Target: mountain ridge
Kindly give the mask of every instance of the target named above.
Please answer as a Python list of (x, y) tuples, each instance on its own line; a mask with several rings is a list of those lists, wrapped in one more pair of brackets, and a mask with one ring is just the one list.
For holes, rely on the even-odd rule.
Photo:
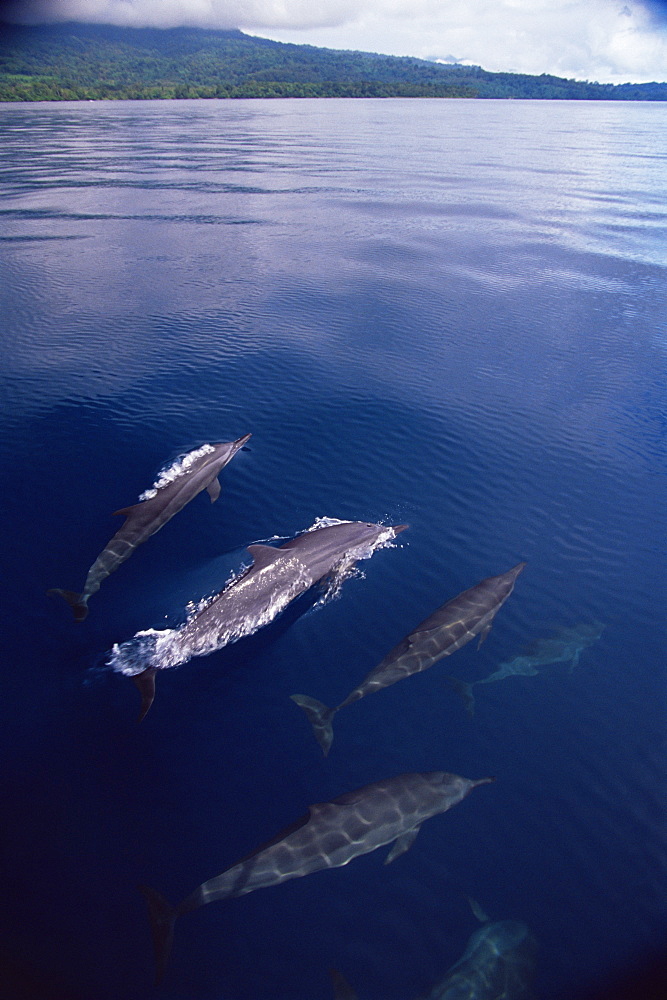
[(216, 30), (197, 28), (139, 28), (69, 22), (34, 26), (0, 23), (0, 101), (273, 97), (448, 97), (494, 99), (667, 100), (667, 82), (636, 84), (601, 84), (552, 76), (489, 72), (480, 67), (352, 50), (338, 50), (274, 41), (246, 34), (238, 29)]

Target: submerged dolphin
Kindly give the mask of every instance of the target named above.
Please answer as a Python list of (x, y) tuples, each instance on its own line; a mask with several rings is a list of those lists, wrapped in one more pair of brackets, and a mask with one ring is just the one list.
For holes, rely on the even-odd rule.
[(474, 713), (475, 702), (472, 690), (474, 686), (492, 683), (511, 677), (537, 675), (543, 667), (559, 663), (570, 662), (570, 674), (579, 662), (580, 654), (589, 646), (598, 641), (605, 626), (599, 623), (582, 623), (575, 626), (559, 628), (552, 636), (538, 640), (524, 653), (500, 664), (497, 670), (483, 679), (468, 683), (455, 678), (448, 678), (451, 684), (464, 701), (466, 710), (471, 717)]
[[(484, 925), (472, 934), (462, 956), (427, 994), (421, 996), (421, 1000), (530, 1000), (536, 964), (537, 942), (525, 923), (514, 920), (490, 921), (474, 899), (468, 899), (474, 914)], [(357, 995), (339, 971), (330, 970), (335, 1000), (358, 1000)]]
[(254, 563), (177, 629), (140, 631), (130, 642), (114, 646), (109, 664), (116, 670), (132, 677), (142, 694), (142, 719), (154, 699), (156, 671), (186, 663), (191, 657), (207, 655), (242, 637), (248, 636), (275, 618), (289, 603), (316, 583), (337, 572), (344, 573), (359, 559), (368, 558), (377, 548), (393, 539), (407, 525), (389, 526), (373, 523), (341, 521), (310, 529), (278, 548), (258, 543), (247, 547)]
[(125, 561), (130, 557), (136, 548), (154, 534), (199, 493), (206, 489), (213, 503), (218, 497), (221, 489), (217, 476), (252, 435), (247, 434), (235, 441), (202, 446), (190, 452), (163, 472), (152, 488), (144, 493), (139, 503), (116, 511), (114, 515), (123, 515), (126, 519), (119, 531), (114, 535), (89, 569), (83, 590), (80, 594), (69, 590), (51, 589), (47, 594), (62, 596), (71, 606), (76, 621), (83, 621), (88, 613), (88, 599), (100, 589), (101, 583)]
[[(438, 983), (426, 994), (421, 995), (420, 1000), (528, 1000), (532, 997), (531, 986), (534, 977), (537, 944), (526, 923), (514, 920), (506, 920), (485, 924), (472, 935), (462, 956)], [(358, 1000), (358, 996), (343, 976), (336, 970), (330, 970), (334, 992), (334, 1000)]]
[(485, 924), (472, 935), (462, 956), (443, 978), (422, 1000), (460, 1000), (467, 997), (482, 1000), (528, 1000), (535, 969), (536, 942), (526, 924), (515, 920), (504, 920)]
[(443, 605), (393, 648), (385, 657), (337, 707), (331, 708), (313, 698), (303, 695), (291, 695), (292, 699), (304, 710), (312, 726), (316, 738), (326, 756), (333, 740), (333, 717), (341, 708), (415, 673), (424, 671), (440, 659), (455, 652), (476, 636), (480, 636), (478, 648), (487, 636), (496, 613), (511, 594), (517, 577), (526, 565), (523, 561), (504, 574), (487, 578)]
[(157, 983), (162, 978), (170, 952), (176, 918), (210, 902), (238, 896), (327, 868), (344, 866), (356, 857), (393, 842), (393, 846), (385, 862), (389, 863), (409, 849), (424, 821), (453, 807), (478, 786), (494, 781), (492, 777), (470, 780), (447, 772), (438, 771), (423, 773), (409, 773), (368, 785), (330, 801), (310, 806), (307, 813), (273, 839), (218, 875), (201, 884), (175, 908), (150, 887), (140, 887), (148, 903), (157, 968)]

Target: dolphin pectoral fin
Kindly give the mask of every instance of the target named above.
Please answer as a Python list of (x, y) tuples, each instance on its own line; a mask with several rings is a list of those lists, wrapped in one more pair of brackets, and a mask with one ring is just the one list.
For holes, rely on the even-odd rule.
[(575, 668), (578, 664), (581, 653), (581, 649), (577, 649), (571, 660), (571, 663), (569, 669), (569, 673), (572, 674)]
[(473, 685), (450, 676), (446, 679), (463, 700), (466, 711), (469, 717), (472, 718), (474, 714), (475, 700), (472, 691)]
[(418, 824), (417, 826), (398, 837), (395, 841), (392, 848), (389, 853), (384, 862), (385, 865), (389, 864), (402, 854), (406, 852), (412, 845), (419, 831), (420, 827)]
[(132, 679), (139, 691), (141, 696), (141, 707), (139, 716), (137, 721), (141, 722), (148, 712), (153, 702), (155, 695), (155, 677), (157, 672), (155, 667), (149, 667), (140, 673), (133, 675)]
[(291, 696), (292, 700), (303, 709), (312, 726), (314, 735), (320, 746), (325, 757), (327, 756), (333, 740), (333, 718), (337, 709), (332, 709), (313, 698), (303, 695), (296, 694)]
[(216, 477), (208, 486), (206, 490), (210, 497), (211, 503), (214, 503), (218, 498), (220, 496), (221, 488), (219, 480)]
[(331, 968), (329, 972), (334, 992), (334, 1000), (358, 1000), (358, 995), (352, 988), (345, 978), (338, 970)]
[(47, 596), (61, 596), (70, 606), (74, 615), (75, 621), (80, 622), (86, 618), (89, 610), (86, 602), (81, 594), (67, 590), (54, 588), (47, 591)]
[(477, 645), (478, 650), (487, 637), (492, 627), (491, 621), (482, 631)]
[(156, 966), (155, 986), (157, 986), (163, 979), (173, 942), (174, 926), (178, 912), (161, 894), (149, 887), (143, 885), (138, 887), (148, 905), (150, 923)]

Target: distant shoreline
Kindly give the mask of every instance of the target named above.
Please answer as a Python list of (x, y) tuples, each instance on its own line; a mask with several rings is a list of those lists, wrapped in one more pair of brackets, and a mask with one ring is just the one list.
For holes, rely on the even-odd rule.
[(554, 76), (488, 72), (480, 67), (355, 51), (344, 51), (270, 41), (234, 30), (122, 28), (105, 25), (68, 22), (35, 26), (0, 23), (0, 102), (13, 103), (114, 100), (242, 99), (406, 98), (631, 101), (667, 101), (667, 82), (610, 84), (571, 80)]
[(569, 98), (517, 98), (513, 97), (499, 98), (484, 98), (477, 95), (468, 95), (435, 97), (431, 95), (418, 96), (397, 94), (389, 96), (366, 96), (322, 95), (314, 97), (290, 95), (278, 96), (255, 96), (242, 95), (230, 97), (151, 97), (142, 98), (114, 97), (79, 98), (69, 97), (60, 97), (33, 99), (14, 98), (12, 99), (0, 98), (0, 105), (25, 105), (71, 103), (133, 103), (138, 104), (154, 102), (171, 103), (186, 101), (195, 101), (199, 102), (214, 101), (234, 102), (241, 101), (262, 101), (269, 100), (277, 102), (292, 100), (307, 101), (356, 100), (375, 100), (380, 101), (405, 100), (424, 101), (469, 100), (498, 103), (509, 102), (533, 102), (538, 100), (542, 102), (577, 103), (618, 103), (651, 104), (660, 103), (655, 99), (635, 99), (631, 101), (623, 101), (598, 98), (577, 99)]

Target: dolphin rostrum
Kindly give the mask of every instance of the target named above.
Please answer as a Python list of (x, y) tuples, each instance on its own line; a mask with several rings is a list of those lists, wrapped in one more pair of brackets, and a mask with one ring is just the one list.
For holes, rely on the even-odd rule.
[(101, 583), (125, 561), (130, 557), (136, 548), (154, 534), (199, 493), (206, 489), (213, 503), (218, 497), (221, 489), (217, 476), (252, 435), (247, 434), (235, 441), (215, 444), (206, 444), (188, 453), (163, 471), (153, 487), (141, 495), (140, 503), (115, 511), (126, 518), (124, 524), (111, 539), (90, 568), (81, 594), (57, 588), (49, 590), (47, 594), (62, 596), (71, 606), (76, 621), (83, 621), (88, 613), (88, 599), (99, 590)]
[(390, 526), (372, 523), (343, 521), (328, 522), (321, 527), (319, 522), (292, 540), (278, 547), (261, 544), (247, 546), (254, 562), (211, 600), (203, 605), (178, 629), (141, 631), (126, 643), (114, 645), (109, 663), (113, 669), (131, 677), (139, 688), (142, 698), (142, 719), (153, 701), (156, 671), (180, 665), (195, 656), (204, 656), (256, 631), (273, 620), (289, 603), (316, 583), (332, 576), (344, 577), (359, 559), (370, 557), (375, 550), (393, 539), (406, 525)]
[(522, 676), (534, 676), (542, 672), (543, 668), (558, 663), (570, 662), (570, 674), (577, 665), (582, 652), (601, 638), (604, 625), (598, 623), (583, 623), (573, 626), (559, 628), (549, 637), (537, 640), (522, 654), (500, 664), (497, 670), (488, 676), (477, 681), (465, 682), (453, 677), (449, 678), (450, 683), (463, 699), (468, 715), (472, 717), (474, 713), (475, 702), (472, 690), (474, 686), (492, 683), (511, 677)]
[(148, 887), (141, 887), (149, 907), (157, 969), (157, 983), (162, 978), (170, 951), (176, 918), (213, 901), (231, 898), (328, 868), (344, 866), (357, 857), (394, 842), (384, 864), (389, 863), (409, 849), (424, 821), (453, 807), (478, 786), (494, 781), (493, 777), (471, 780), (446, 772), (437, 772), (409, 773), (368, 785), (330, 801), (310, 806), (306, 814), (270, 841), (218, 875), (204, 882), (174, 908), (156, 891)]
[(526, 564), (522, 562), (506, 573), (486, 579), (447, 602), (402, 639), (366, 677), (337, 707), (331, 708), (313, 698), (299, 694), (290, 696), (305, 712), (312, 726), (316, 738), (326, 756), (333, 740), (333, 717), (340, 709), (374, 692), (391, 685), (404, 678), (427, 669), (440, 659), (455, 652), (476, 636), (480, 636), (478, 648), (487, 636), (496, 613), (511, 594), (517, 577)]

